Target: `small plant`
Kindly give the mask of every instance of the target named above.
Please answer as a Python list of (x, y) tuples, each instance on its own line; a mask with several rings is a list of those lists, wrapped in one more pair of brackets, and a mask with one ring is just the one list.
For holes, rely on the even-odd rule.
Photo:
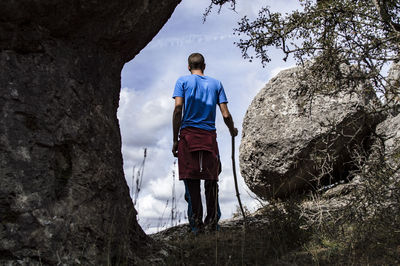
[(171, 226), (178, 225), (176, 224), (178, 212), (177, 209), (177, 204), (176, 195), (175, 182), (176, 176), (175, 178), (176, 161), (175, 159), (173, 166), (172, 175), (172, 185), (171, 208)]
[(133, 199), (133, 203), (135, 207), (138, 203), (138, 200), (139, 194), (141, 190), (143, 177), (144, 175), (144, 168), (147, 155), (147, 148), (144, 148), (144, 153), (142, 162), (139, 167), (137, 171), (136, 170), (136, 166), (133, 167), (133, 171), (131, 189), (131, 196)]
[[(238, 205), (236, 205), (236, 209), (235, 212), (232, 213), (232, 218), (243, 218), (242, 212), (240, 206)], [(251, 214), (248, 208), (244, 205), (243, 207), (245, 215), (246, 215), (246, 217), (251, 215), (249, 214)]]

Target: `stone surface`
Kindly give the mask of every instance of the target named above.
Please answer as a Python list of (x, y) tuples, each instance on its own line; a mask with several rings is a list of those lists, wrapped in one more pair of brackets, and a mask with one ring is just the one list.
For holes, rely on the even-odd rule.
[(144, 256), (151, 242), (136, 222), (136, 215), (123, 174), (119, 125), (116, 115), (119, 100), (120, 82), (120, 73), (124, 63), (134, 57), (154, 36), (168, 19), (180, 0), (155, 1), (151, 0), (125, 1), (82, 1), (48, 0), (40, 1), (0, 1), (0, 217), (0, 264), (17, 265), (76, 265), (135, 264)]
[(301, 84), (298, 78), (302, 69), (298, 68), (292, 68), (281, 72), (264, 87), (253, 100), (244, 118), (242, 142), (240, 148), (240, 159), (241, 173), (250, 189), (259, 196), (265, 199), (274, 198), (284, 198), (295, 192), (316, 187), (321, 182), (325, 184), (347, 178), (349, 172), (354, 166), (349, 163), (352, 159), (351, 151), (358, 145), (365, 148), (369, 145), (369, 137), (374, 127), (379, 121), (377, 116), (368, 115), (368, 109), (377, 103), (375, 94), (367, 93), (367, 89), (359, 89), (360, 93), (354, 92), (347, 94), (341, 93), (337, 96), (321, 95), (314, 95), (312, 100), (304, 89), (307, 84)]
[(389, 107), (392, 107), (392, 113), (393, 115), (397, 115), (400, 111), (400, 94), (399, 96), (400, 90), (400, 62), (394, 62), (388, 72), (388, 87), (386, 93), (386, 102)]
[(305, 201), (302, 205), (305, 214), (314, 215), (317, 213), (322, 216), (328, 217), (331, 213), (344, 207), (347, 209), (347, 214), (362, 213), (364, 220), (369, 216), (371, 218), (379, 212), (389, 214), (390, 217), (399, 217), (399, 206), (398, 193), (400, 185), (400, 115), (394, 116), (389, 115), (384, 121), (378, 124), (373, 138), (372, 145), (368, 158), (361, 168), (356, 172), (357, 174), (350, 182), (337, 185), (325, 191), (311, 201)]
[(381, 152), (384, 156), (385, 160), (389, 165), (393, 169), (397, 169), (397, 175), (399, 175), (400, 153), (400, 114), (394, 116), (390, 116), (384, 121), (377, 126), (376, 131), (377, 135), (381, 137), (383, 141), (384, 148)]

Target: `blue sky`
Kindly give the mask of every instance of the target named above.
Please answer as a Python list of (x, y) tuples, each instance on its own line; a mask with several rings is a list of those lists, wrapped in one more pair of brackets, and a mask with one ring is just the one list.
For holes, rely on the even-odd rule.
[[(235, 121), (235, 125), (239, 130), (239, 136), (236, 140), (237, 169), (242, 200), (249, 210), (257, 209), (258, 201), (249, 196), (250, 192), (240, 175), (238, 155), (240, 140), (242, 120), (249, 105), (256, 94), (274, 76), (281, 70), (294, 65), (294, 61), (282, 62), (282, 52), (274, 51), (272, 57), (273, 61), (264, 68), (257, 60), (251, 63), (241, 58), (241, 51), (233, 43), (239, 39), (233, 33), (233, 28), (237, 27), (237, 22), (245, 15), (251, 18), (256, 16), (260, 7), (267, 5), (276, 11), (286, 12), (299, 7), (297, 0), (268, 1), (254, 0), (250, 1), (238, 0), (236, 12), (229, 10), (227, 5), (218, 15), (216, 7), (203, 25), (202, 15), (210, 0), (183, 0), (169, 20), (154, 39), (131, 61), (125, 64), (121, 74), (121, 83), (120, 106), (118, 112), (121, 130), (125, 177), (129, 186), (132, 186), (132, 168), (139, 165), (143, 159), (143, 150), (146, 146), (148, 150), (142, 185), (137, 206), (139, 222), (146, 232), (151, 233), (171, 224), (168, 220), (171, 211), (174, 159), (171, 152), (172, 138), (172, 127), (171, 122), (174, 101), (171, 97), (176, 80), (180, 76), (189, 74), (187, 67), (187, 56), (194, 52), (199, 52), (204, 55), (206, 62), (205, 74), (221, 80), (224, 86), (229, 102), (228, 106)], [(218, 111), (216, 124), (223, 171), (220, 176), (220, 201), (223, 219), (231, 217), (237, 206), (232, 173), (230, 135)], [(183, 198), (184, 189), (183, 184), (175, 179), (177, 206), (181, 218), (180, 223), (185, 222), (184, 215), (186, 204)]]

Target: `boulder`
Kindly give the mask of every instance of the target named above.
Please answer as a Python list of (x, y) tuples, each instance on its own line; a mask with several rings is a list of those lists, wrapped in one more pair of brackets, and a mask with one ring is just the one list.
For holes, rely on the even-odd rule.
[(399, 93), (400, 83), (400, 62), (394, 62), (389, 70), (387, 80), (388, 81), (385, 96), (387, 105), (392, 108), (392, 115), (397, 115), (400, 111), (400, 97)]
[[(388, 163), (388, 166), (395, 170), (396, 169), (398, 177), (400, 173), (399, 169), (400, 163), (400, 114), (394, 116), (390, 115), (388, 118), (377, 126), (376, 131), (377, 136), (379, 136), (379, 142), (383, 141), (383, 145), (380, 145), (381, 149), (379, 153), (384, 156), (384, 160)], [(376, 141), (378, 142), (378, 138)]]
[(118, 119), (116, 115), (119, 101), (121, 70), (125, 62), (133, 58), (155, 35), (168, 19), (180, 0), (153, 1), (145, 0), (130, 1), (122, 0), (90, 1), (38, 0), (0, 1), (0, 227), (0, 265), (85, 265), (136, 264), (148, 249), (150, 241), (136, 221), (136, 212), (130, 198), (122, 167), (121, 142)]
[(366, 85), (347, 93), (342, 92), (337, 95), (321, 94), (310, 95), (306, 89), (308, 85), (301, 82), (299, 77), (304, 69), (296, 67), (281, 72), (268, 83), (257, 95), (253, 100), (246, 113), (243, 124), (242, 141), (240, 147), (240, 161), (241, 173), (246, 183), (253, 192), (264, 199), (277, 198), (285, 198), (294, 193), (309, 189), (313, 189), (345, 179), (349, 178), (349, 172), (355, 167), (352, 162), (353, 150), (359, 148), (368, 149), (370, 136), (381, 117), (369, 112), (378, 104), (376, 96)]

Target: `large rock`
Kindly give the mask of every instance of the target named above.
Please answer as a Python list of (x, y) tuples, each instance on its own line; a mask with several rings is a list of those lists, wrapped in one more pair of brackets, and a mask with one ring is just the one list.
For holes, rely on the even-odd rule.
[(322, 95), (314, 95), (310, 97), (306, 90), (301, 90), (308, 84), (302, 84), (299, 80), (301, 68), (293, 68), (281, 72), (264, 87), (253, 100), (244, 118), (242, 142), (240, 148), (240, 159), (241, 173), (250, 189), (259, 196), (266, 199), (273, 198), (284, 198), (295, 192), (316, 187), (321, 184), (325, 184), (347, 178), (350, 170), (354, 168), (352, 162), (352, 150), (358, 147), (368, 149), (370, 133), (378, 121), (377, 116), (368, 115), (370, 107), (376, 104), (376, 96), (366, 88), (347, 94), (341, 93), (336, 96)]
[(384, 121), (377, 126), (376, 131), (378, 137), (380, 138), (375, 141), (379, 142), (383, 141), (382, 145), (380, 145), (381, 149), (379, 153), (380, 155), (384, 156), (384, 160), (388, 163), (388, 166), (395, 170), (399, 177), (400, 171), (400, 121), (400, 114), (394, 116), (390, 116)]
[(400, 113), (400, 88), (400, 61), (392, 64), (391, 68), (389, 70), (387, 80), (388, 81), (385, 95), (386, 97), (386, 104), (390, 107), (392, 107), (392, 111), (393, 115)]
[(161, 1), (147, 0), (127, 1), (123, 0), (89, 1), (42, 0), (0, 1), (0, 208), (0, 264), (19, 265), (39, 265), (79, 264), (86, 265), (135, 264), (150, 241), (136, 221), (136, 215), (123, 174), (119, 125), (116, 115), (119, 100), (120, 84), (120, 73), (124, 63), (134, 57), (154, 36), (168, 19), (180, 0), (169, 0)]

